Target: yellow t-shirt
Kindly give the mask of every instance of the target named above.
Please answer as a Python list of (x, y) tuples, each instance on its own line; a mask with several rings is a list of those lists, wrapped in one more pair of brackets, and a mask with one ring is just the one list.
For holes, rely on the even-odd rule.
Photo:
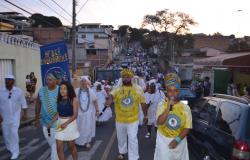
[[(169, 114), (166, 121), (163, 125), (159, 125), (158, 127), (158, 131), (163, 135), (167, 137), (173, 138), (178, 136), (182, 131), (184, 129), (191, 129), (192, 127), (192, 117), (191, 112), (189, 106), (181, 102), (179, 102), (173, 106), (173, 110), (169, 112)], [(157, 118), (167, 109), (168, 105), (168, 102), (164, 101), (163, 101), (158, 104), (157, 116), (156, 114)]]
[(145, 99), (143, 90), (139, 86), (135, 85), (132, 87), (133, 86), (129, 87), (124, 86), (118, 87), (116, 88), (111, 91), (111, 95), (113, 96), (114, 104), (115, 107), (116, 121), (122, 123), (131, 123), (135, 122), (139, 120), (139, 106), (141, 103), (145, 103)]

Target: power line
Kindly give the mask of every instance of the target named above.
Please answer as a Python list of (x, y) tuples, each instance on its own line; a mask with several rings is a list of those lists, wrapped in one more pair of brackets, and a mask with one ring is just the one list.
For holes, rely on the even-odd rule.
[(34, 13), (38, 12), (34, 10), (33, 9), (28, 7), (22, 3), (22, 4), (17, 2), (17, 0), (16, 1), (15, 3), (19, 5), (20, 6), (22, 6), (29, 10), (30, 10)]
[(88, 2), (90, 0), (86, 0), (85, 3), (84, 3), (76, 14), (78, 14), (84, 7)]
[(50, 6), (48, 4), (41, 0), (39, 0), (39, 1), (49, 8), (55, 13), (70, 23), (72, 22), (70, 21), (66, 18), (56, 11)]
[(14, 10), (7, 7), (2, 4), (0, 4), (1, 7), (5, 9), (7, 9), (11, 11), (16, 12)]
[(31, 15), (33, 14), (28, 11), (24, 9), (13, 3), (8, 0), (6, 0), (4, 1), (12, 5), (25, 12)]
[[(51, 1), (53, 2), (66, 13), (68, 13), (66, 14), (70, 16), (71, 17), (73, 16), (65, 9), (60, 5), (58, 4), (59, 3), (54, 0)], [(80, 23), (80, 21), (76, 19), (76, 21)]]
[[(6, 0), (4, 1), (12, 5), (25, 12), (31, 15), (33, 15), (33, 14), (24, 9), (17, 5), (13, 3), (8, 0)], [(47, 21), (43, 19), (38, 17), (40, 20), (52, 26), (58, 27), (56, 25)]]
[(54, 0), (51, 1), (53, 2), (66, 13), (67, 13), (67, 16), (68, 14), (71, 18), (72, 16), (67, 10), (62, 7)]

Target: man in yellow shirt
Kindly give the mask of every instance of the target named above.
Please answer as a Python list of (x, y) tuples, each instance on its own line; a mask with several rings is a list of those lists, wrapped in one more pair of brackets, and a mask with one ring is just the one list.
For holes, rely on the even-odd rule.
[[(107, 106), (110, 106), (112, 102), (114, 102), (116, 119), (116, 129), (117, 133), (118, 145), (119, 152), (118, 159), (124, 159), (124, 154), (128, 153), (128, 160), (139, 160), (138, 145), (138, 141), (137, 137), (139, 121), (139, 105), (141, 104), (143, 109), (144, 115), (144, 121), (147, 121), (147, 117), (145, 101), (144, 93), (142, 88), (137, 85), (133, 85), (131, 81), (133, 77), (133, 73), (130, 69), (125, 69), (121, 72), (122, 80), (122, 85), (115, 88), (111, 91), (110, 96), (107, 102)], [(127, 140), (128, 137), (128, 141)]]
[(178, 96), (180, 87), (180, 78), (175, 74), (172, 73), (165, 76), (165, 83), (167, 91), (167, 99), (159, 103), (156, 117), (157, 117), (158, 132), (157, 133), (156, 147), (155, 151), (154, 160), (189, 160), (189, 155), (187, 145), (187, 141), (186, 137), (192, 127), (192, 118), (190, 109), (187, 105), (183, 103), (178, 100)]

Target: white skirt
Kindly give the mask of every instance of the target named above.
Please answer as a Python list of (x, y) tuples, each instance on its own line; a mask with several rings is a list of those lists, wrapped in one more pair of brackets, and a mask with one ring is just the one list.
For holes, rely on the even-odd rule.
[(189, 154), (187, 144), (187, 139), (185, 138), (181, 141), (175, 149), (169, 149), (168, 145), (169, 145), (174, 138), (168, 138), (164, 136), (160, 133), (158, 132), (157, 134), (156, 145), (154, 157), (154, 160), (189, 160)]
[(57, 126), (58, 126), (56, 131), (55, 138), (56, 140), (65, 141), (72, 141), (76, 139), (80, 136), (77, 125), (76, 120), (72, 121), (66, 128), (62, 130), (59, 126), (66, 122), (69, 118), (65, 119), (59, 118), (57, 124), (58, 122)]

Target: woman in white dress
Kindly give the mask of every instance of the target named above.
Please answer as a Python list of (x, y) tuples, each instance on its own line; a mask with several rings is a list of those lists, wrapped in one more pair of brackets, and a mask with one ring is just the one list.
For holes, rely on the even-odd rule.
[(109, 120), (112, 116), (112, 111), (110, 107), (106, 107), (105, 105), (107, 96), (108, 96), (105, 90), (102, 89), (102, 84), (100, 83), (95, 83), (95, 91), (98, 101), (98, 105), (100, 113), (99, 117), (97, 118), (97, 122), (105, 122)]
[(149, 88), (147, 92), (145, 93), (145, 97), (146, 103), (148, 107), (148, 118), (147, 131), (147, 135), (146, 133), (145, 138), (150, 138), (151, 136), (151, 131), (153, 126), (155, 127), (155, 131), (156, 129), (157, 131), (156, 118), (157, 107), (160, 102), (165, 100), (165, 94), (161, 91), (157, 89), (156, 84), (156, 80), (153, 79), (148, 82), (149, 86)]
[(98, 107), (97, 98), (93, 90), (89, 88), (89, 83), (90, 83), (89, 79), (85, 76), (81, 76), (81, 86), (75, 90), (78, 100), (79, 104), (79, 108), (77, 121), (78, 127), (80, 133), (80, 137), (76, 140), (76, 144), (82, 146), (86, 145), (86, 148), (90, 149), (91, 147), (90, 143), (93, 137), (95, 137), (96, 125), (96, 116), (100, 115), (99, 114), (99, 110)]

